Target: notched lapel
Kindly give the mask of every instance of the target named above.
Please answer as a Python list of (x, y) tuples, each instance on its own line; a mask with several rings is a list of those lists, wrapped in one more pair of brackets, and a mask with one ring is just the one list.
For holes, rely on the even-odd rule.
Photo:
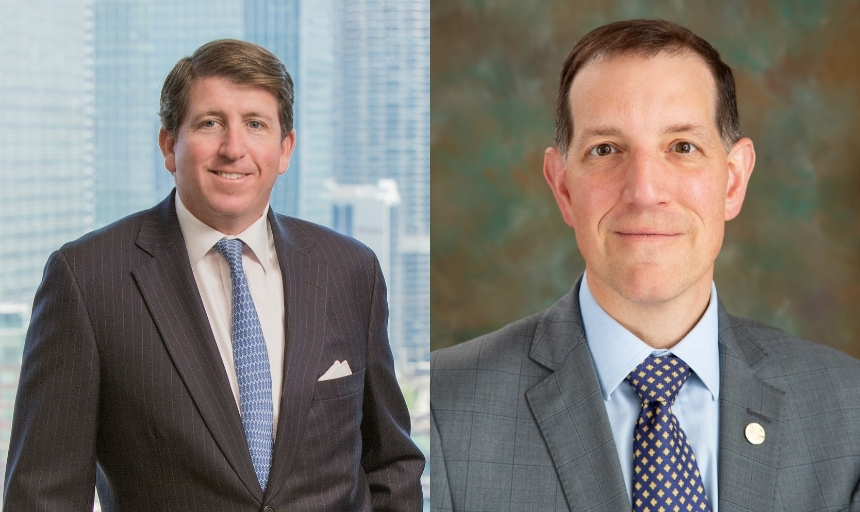
[(526, 393), (526, 398), (550, 453), (570, 510), (629, 510), (630, 505), (598, 379), (584, 333), (578, 301), (580, 279), (571, 291), (546, 312), (538, 323), (530, 357), (553, 372)]
[(175, 212), (173, 195), (155, 208), (154, 217), (144, 222), (136, 242), (137, 246), (152, 256), (132, 272), (173, 363), (182, 379), (210, 432), (229, 463), (252, 494), (262, 501), (263, 494), (254, 472), (239, 414), (215, 340), (191, 270), (184, 241)]
[[(785, 392), (757, 378), (757, 372), (768, 363), (768, 355), (748, 334), (748, 330), (741, 321), (729, 316), (720, 303), (719, 315), (721, 384), (720, 397), (719, 501), (720, 509), (741, 507), (745, 510), (766, 511), (773, 510), (781, 441), (780, 437), (785, 399)], [(765, 440), (756, 446), (748, 440), (745, 431), (750, 423), (758, 423), (765, 430)]]
[(325, 343), (326, 287), (327, 268), (321, 260), (312, 256), (311, 249), (314, 239), (290, 219), (270, 213), (269, 220), (284, 281), (286, 335), (282, 397), (272, 465), (265, 499), (271, 499), (282, 489), (304, 434), (308, 415), (313, 399), (314, 385), (318, 377), (317, 372)]

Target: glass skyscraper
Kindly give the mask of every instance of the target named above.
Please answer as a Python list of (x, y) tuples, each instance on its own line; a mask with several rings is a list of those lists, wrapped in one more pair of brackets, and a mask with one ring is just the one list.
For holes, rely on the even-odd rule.
[(402, 200), (397, 209), (393, 236), (392, 273), (389, 277), (391, 312), (391, 335), (399, 362), (420, 365), (429, 361), (429, 256), (430, 240), (429, 189), (429, 0), (338, 0), (341, 16), (337, 19), (335, 57), (338, 67), (336, 75), (335, 142), (334, 176), (339, 184), (375, 184), (381, 179), (392, 179), (396, 181)]
[(55, 3), (42, 0), (29, 2), (3, 1), (0, 22), (0, 173), (0, 303), (31, 303), (49, 253), (92, 228), (94, 220), (93, 199), (94, 190), (93, 97), (93, 27), (92, 4), (84, 0)]

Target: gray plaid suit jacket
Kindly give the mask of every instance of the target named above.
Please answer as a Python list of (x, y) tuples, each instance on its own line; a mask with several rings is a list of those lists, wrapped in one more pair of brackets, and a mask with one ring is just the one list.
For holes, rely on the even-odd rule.
[[(597, 376), (585, 337), (578, 300), (580, 280), (567, 295), (548, 309), (469, 342), (431, 354), (431, 500), (433, 510), (480, 511), (630, 511), (630, 506)], [(719, 512), (748, 511), (860, 511), (860, 362), (834, 349), (794, 338), (775, 328), (727, 314), (720, 303), (719, 314), (719, 339), (721, 378), (719, 468)], [(757, 446), (746, 441), (744, 429), (751, 421), (761, 424), (767, 433), (765, 442)]]
[[(410, 418), (395, 377), (387, 335), (386, 289), (376, 258), (367, 247), (324, 228), (269, 212), (269, 218), (284, 282), (286, 329), (283, 393), (269, 482), (265, 493), (256, 480), (238, 409), (192, 273), (172, 194), (158, 206), (125, 219), (64, 246), (49, 259), (36, 301), (26, 341), (7, 468), (4, 511), (92, 511), (96, 479), (103, 511), (183, 511), (390, 510), (422, 510), (420, 479), (424, 458), (409, 438)], [(320, 382), (316, 381), (335, 360), (349, 360), (352, 376)]]

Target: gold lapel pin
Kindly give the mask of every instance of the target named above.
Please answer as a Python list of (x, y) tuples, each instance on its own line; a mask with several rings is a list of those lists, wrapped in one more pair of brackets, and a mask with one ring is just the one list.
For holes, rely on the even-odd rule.
[(759, 445), (763, 443), (765, 439), (765, 429), (759, 424), (754, 422), (747, 425), (745, 431), (745, 437), (751, 444), (755, 445)]

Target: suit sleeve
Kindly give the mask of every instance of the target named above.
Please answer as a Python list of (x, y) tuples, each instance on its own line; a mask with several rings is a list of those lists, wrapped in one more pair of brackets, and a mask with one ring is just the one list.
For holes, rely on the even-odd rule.
[(25, 343), (20, 380), (16, 399), (6, 472), (3, 509), (7, 512), (50, 512), (93, 511), (96, 468), (96, 440), (99, 393), (99, 363), (92, 325), (80, 290), (67, 260), (61, 252), (55, 252), (48, 260), (42, 282), (36, 294), (33, 312)]
[(424, 468), (424, 456), (410, 439), (410, 417), (401, 391), (395, 376), (393, 361), (387, 334), (388, 313), (385, 283), (377, 260), (374, 257), (374, 270), (371, 308), (368, 329), (368, 343), (362, 426), (362, 465), (370, 488), (373, 510), (421, 511), (423, 501), (420, 478)]

